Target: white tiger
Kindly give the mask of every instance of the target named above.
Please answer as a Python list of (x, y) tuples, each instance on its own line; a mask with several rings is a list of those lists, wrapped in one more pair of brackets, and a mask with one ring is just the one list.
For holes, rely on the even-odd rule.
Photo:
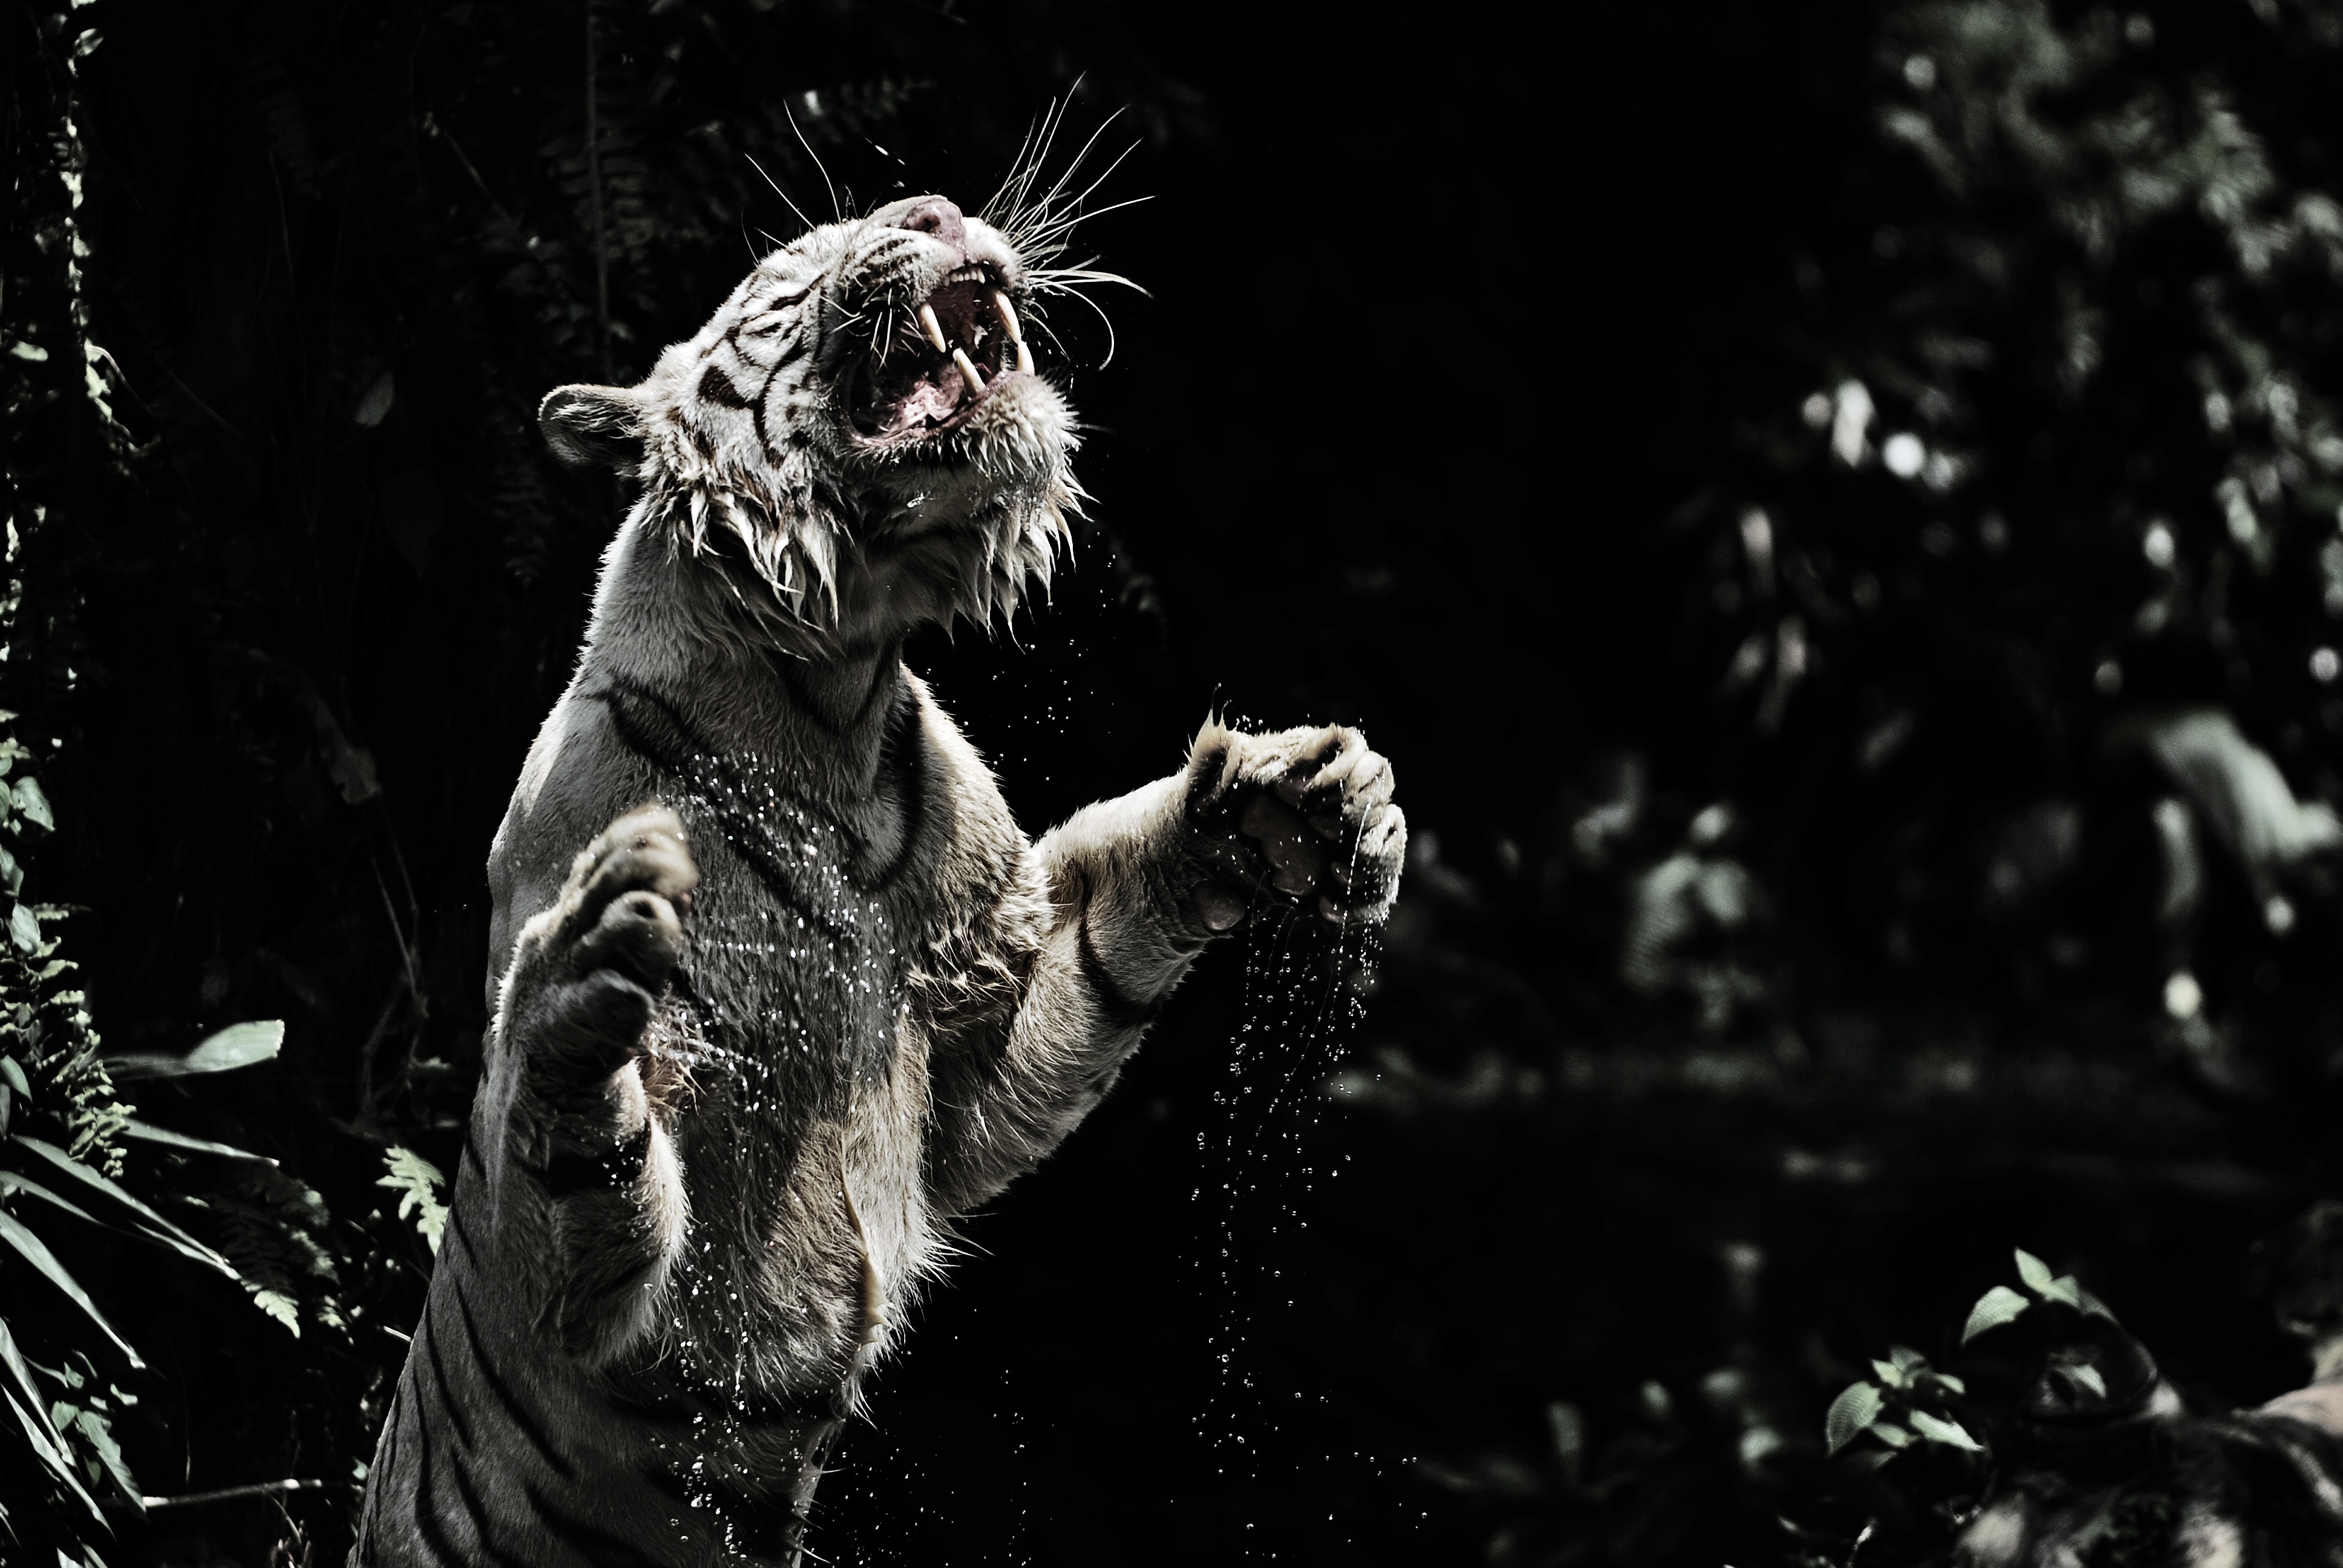
[(796, 1563), (823, 1458), (918, 1282), (936, 1268), (943, 1229), (1043, 1158), (1101, 1097), (1198, 951), (1255, 910), (1302, 906), (1336, 923), (1380, 920), (1393, 897), (1405, 834), (1386, 761), (1342, 728), (1248, 735), (1205, 724), (1182, 772), (1078, 814), (1035, 844), (1021, 834), (986, 768), (899, 655), (919, 623), (1005, 615), (1049, 569), (1075, 502), (1073, 414), (1034, 366), (1019, 316), (1034, 282), (1009, 237), (929, 196), (815, 230), (763, 260), (696, 338), (670, 348), (638, 387), (562, 387), (544, 400), (541, 426), (565, 457), (634, 467), (643, 492), (607, 554), (578, 668), (534, 745), (491, 852), (493, 1027), (437, 1271), (371, 1471), (353, 1564)]

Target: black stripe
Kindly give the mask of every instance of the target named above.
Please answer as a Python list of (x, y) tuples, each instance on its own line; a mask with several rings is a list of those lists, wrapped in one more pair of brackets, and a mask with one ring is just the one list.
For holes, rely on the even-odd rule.
[[(583, 695), (604, 705), (622, 742), (703, 800), (714, 816), (726, 841), (748, 864), (774, 899), (829, 940), (844, 943), (850, 939), (823, 907), (795, 884), (801, 858), (779, 854), (773, 847), (775, 828), (738, 804), (749, 796), (722, 759), (699, 744), (681, 718), (659, 698), (628, 682), (613, 679), (606, 689)], [(860, 837), (822, 810), (792, 796), (777, 797), (846, 839), (850, 850), (859, 851)]]
[(488, 1515), (470, 1483), (467, 1467), (458, 1464), (453, 1471), (452, 1479), (471, 1526), (475, 1543), (472, 1562), (488, 1561), (507, 1568), (539, 1568), (535, 1564), (518, 1560), (492, 1543)]
[(659, 771), (679, 778), (688, 778), (693, 758), (709, 756), (684, 719), (658, 695), (631, 681), (614, 678), (606, 689), (583, 695), (604, 703), (623, 742), (651, 762)]
[(877, 871), (868, 890), (880, 894), (890, 888), (924, 837), (930, 815), (927, 809), (928, 749), (929, 739), (917, 700), (911, 697), (908, 680), (899, 680), (886, 737), (882, 742), (881, 767), (895, 765), (905, 819), (901, 840), (888, 866)]
[(701, 402), (723, 407), (742, 408), (750, 407), (749, 401), (721, 367), (710, 362), (706, 367), (696, 387), (694, 396)]
[(377, 1468), (388, 1472), (396, 1469), (399, 1432), (404, 1399), (404, 1388), (394, 1392), (394, 1402), (386, 1424), (387, 1441), (380, 1454)]
[(833, 719), (803, 683), (799, 662), (787, 653), (776, 653), (769, 661), (795, 707), (815, 726), (832, 737), (843, 736), (852, 726), (852, 720)]
[[(870, 682), (851, 714), (834, 718), (819, 698), (802, 683), (803, 661), (779, 650), (769, 653), (767, 661), (796, 707), (818, 727), (831, 736), (842, 736), (866, 723), (880, 699), (908, 689), (908, 678), (901, 665), (900, 640), (885, 643), (860, 641), (838, 649), (837, 659), (843, 664), (867, 653), (874, 661)], [(832, 509), (843, 509), (840, 502)]]
[[(745, 794), (727, 760), (699, 737), (687, 719), (660, 694), (622, 677), (612, 677), (606, 689), (582, 694), (589, 699), (601, 701), (619, 728), (622, 740), (662, 771), (688, 784), (699, 773), (712, 773), (727, 795)], [(825, 825), (850, 836), (852, 830), (816, 803), (792, 793), (776, 793), (778, 802), (813, 816)]]
[(414, 1348), (422, 1352), (431, 1373), (439, 1405), (453, 1427), (460, 1448), (468, 1452), (474, 1447), (470, 1422), (458, 1405), (449, 1386), (432, 1328), (431, 1314), (427, 1312), (418, 1328), (418, 1344)]
[(1081, 973), (1094, 993), (1100, 1008), (1111, 1024), (1121, 1030), (1139, 1030), (1152, 1022), (1163, 1009), (1164, 998), (1144, 1005), (1131, 999), (1111, 978), (1093, 942), (1089, 923), (1090, 890), (1086, 875), (1081, 887), (1082, 910), (1078, 930), (1078, 950)]
[(767, 427), (766, 412), (773, 384), (782, 371), (804, 355), (807, 346), (803, 336), (785, 349), (760, 386), (752, 408), (753, 425), (764, 455), (770, 459), (777, 457)]
[(404, 1368), (402, 1377), (395, 1390), (393, 1402), (363, 1498), (359, 1539), (369, 1546), (373, 1543), (388, 1488), (375, 1484), (378, 1476), (397, 1475), (399, 1432), (406, 1400)]
[(544, 1530), (596, 1568), (654, 1568), (652, 1562), (636, 1544), (575, 1516), (571, 1510), (549, 1506), (535, 1489), (524, 1483), (523, 1493)]
[(447, 1231), (461, 1248), (467, 1256), (477, 1260), (479, 1254), (471, 1238), (464, 1217), (465, 1211), (462, 1205), (451, 1207), (448, 1214)]
[(889, 698), (890, 705), (890, 720), (894, 721), (893, 702), (908, 697), (910, 685), (895, 648), (881, 648), (875, 653), (872, 677), (862, 701), (850, 723), (850, 728), (861, 726), (882, 696)]
[[(749, 320), (754, 317), (772, 314), (803, 300), (814, 286), (810, 282), (792, 293), (775, 296), (762, 302), (753, 302), (744, 309), (740, 317), (730, 329), (733, 334), (738, 334)], [(764, 329), (769, 331), (787, 323), (776, 323), (774, 328)]]
[(454, 1564), (467, 1561), (447, 1534), (439, 1514), (437, 1493), (432, 1483), (433, 1445), (427, 1433), (418, 1432), (417, 1480), (414, 1496), (416, 1527), (438, 1563)]
[(513, 1426), (527, 1439), (542, 1462), (562, 1479), (575, 1479), (575, 1468), (562, 1456), (516, 1396), (486, 1353), (458, 1277), (453, 1292), (477, 1373), (499, 1403)]

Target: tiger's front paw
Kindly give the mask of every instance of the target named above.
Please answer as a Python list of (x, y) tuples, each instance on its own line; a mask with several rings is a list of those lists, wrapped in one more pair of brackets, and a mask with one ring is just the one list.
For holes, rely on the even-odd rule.
[(528, 1047), (533, 1056), (569, 1060), (598, 1070), (613, 1070), (634, 1052), (685, 948), (684, 917), (699, 878), (679, 819), (664, 806), (651, 805), (618, 819), (578, 856), (562, 892), (552, 906), (531, 920), (522, 932), (507, 1006), (533, 1036)]
[(1405, 842), (1404, 815), (1393, 800), (1393, 770), (1356, 729), (1344, 727), (1302, 728), (1265, 735), (1236, 733), (1212, 722), (1200, 733), (1191, 758), (1186, 812), (1201, 874), (1190, 897), (1197, 918), (1211, 931), (1234, 928), (1263, 892), (1310, 902), (1325, 920), (1339, 924), (1381, 922), (1395, 897)]

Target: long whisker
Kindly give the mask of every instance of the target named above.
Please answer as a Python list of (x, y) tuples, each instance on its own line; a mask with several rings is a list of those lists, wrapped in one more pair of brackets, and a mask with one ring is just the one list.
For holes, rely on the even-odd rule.
[[(1086, 77), (1086, 74), (1078, 77), (1062, 98), (1054, 100), (1044, 114), (1031, 159), (1020, 173), (1018, 203), (1011, 219), (1012, 224), (1019, 224), (1037, 210), (1031, 203), (1031, 189), (1049, 160), (1057, 136), (1062, 128), (1073, 97)], [(1047, 208), (1045, 197), (1041, 209)]]
[(1045, 312), (1036, 302), (1028, 306), (1024, 312), (1027, 321), (1039, 326), (1041, 329), (1051, 337), (1052, 344), (1061, 357), (1071, 359), (1071, 357), (1048, 320)]
[(743, 155), (770, 187), (809, 230), (817, 226), (802, 211), (789, 196), (762, 167), (752, 156)]
[(1067, 288), (1062, 291), (1070, 297), (1081, 302), (1098, 315), (1109, 332), (1109, 350), (1099, 365), (1101, 369), (1111, 363), (1115, 351), (1115, 331), (1111, 318), (1098, 304), (1076, 289)]
[(1036, 216), (1043, 220), (1058, 211), (1066, 196), (1066, 189), (1082, 171), (1082, 160), (1090, 156), (1090, 151), (1106, 133), (1106, 129), (1122, 114), (1122, 110), (1115, 110), (1090, 134), (1090, 140), (1082, 144), (1082, 149), (1070, 159), (1065, 170), (1036, 203)]
[(837, 189), (821, 160), (799, 126), (786, 98), (781, 101), (785, 116), (793, 132), (822, 176), (832, 199), (834, 221), (843, 220), (845, 209), (840, 206)]
[(1013, 226), (1012, 215), (1017, 211), (1025, 190), (1030, 187), (1034, 165), (1031, 158), (1036, 140), (1057, 105), (1053, 99), (1038, 119), (1030, 126), (999, 188), (980, 210), (979, 217), (1005, 231)]
[[(1141, 144), (1136, 140), (1128, 146), (1087, 186), (1068, 203), (1070, 212), (1080, 213), (1081, 204), (1136, 151)], [(1101, 212), (1116, 210), (1116, 206), (1132, 205), (1131, 200), (1100, 210)], [(1095, 216), (1100, 213), (1089, 213), (1081, 216)], [(1146, 197), (1137, 197), (1131, 201), (1150, 199)]]
[(1028, 274), (1029, 284), (1039, 293), (1074, 293), (1081, 285), (1092, 283), (1115, 285), (1128, 287), (1151, 298), (1151, 291), (1121, 275), (1084, 266), (1076, 268), (1049, 268)]
[(1065, 237), (1076, 225), (1133, 206), (1153, 199), (1151, 194), (1128, 198), (1091, 212), (1071, 211), (1062, 217), (1052, 221), (1029, 237), (1029, 243), (1037, 243), (1044, 247)]
[(1064, 98), (1051, 100), (1030, 140), (1031, 155), (1015, 166), (1013, 175), (1014, 200), (1001, 226), (1004, 233), (1015, 234), (1047, 213), (1047, 197), (1035, 198), (1034, 186), (1048, 163), (1057, 136), (1070, 110), (1073, 91), (1078, 91), (1082, 78), (1079, 78)]
[(1043, 197), (1041, 206), (1044, 212), (1055, 211), (1067, 188), (1077, 176), (1091, 151), (1101, 136), (1124, 111), (1119, 108), (1108, 116), (1093, 132), (1057, 181)]

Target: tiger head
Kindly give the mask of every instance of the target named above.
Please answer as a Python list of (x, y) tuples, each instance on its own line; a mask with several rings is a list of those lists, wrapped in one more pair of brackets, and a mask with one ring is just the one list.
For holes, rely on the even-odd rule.
[(1034, 272), (1002, 232), (937, 196), (905, 198), (861, 218), (819, 226), (762, 260), (694, 338), (667, 348), (648, 377), (633, 388), (565, 385), (543, 399), (539, 427), (561, 458), (632, 471), (644, 487), (636, 515), (731, 586), (728, 600), (794, 644), (833, 644), (964, 616), (980, 624), (1013, 612), (1029, 582), (1044, 583), (1082, 494), (1070, 472), (1077, 420), (1061, 393), (1036, 371), (1027, 329)]

